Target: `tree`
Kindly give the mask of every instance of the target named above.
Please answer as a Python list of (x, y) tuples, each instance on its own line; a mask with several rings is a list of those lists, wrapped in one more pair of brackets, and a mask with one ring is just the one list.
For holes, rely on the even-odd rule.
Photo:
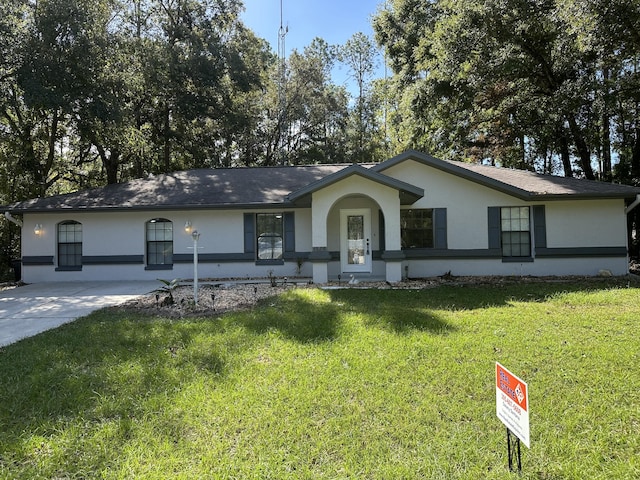
[[(395, 72), (401, 77), (401, 87), (410, 98), (414, 137), (420, 141), (420, 136), (433, 137), (436, 149), (446, 157), (461, 156), (478, 161), (488, 161), (528, 168), (535, 168), (542, 148), (552, 148), (559, 152), (568, 137), (582, 173), (589, 179), (595, 176), (591, 165), (593, 145), (588, 140), (594, 112), (591, 106), (596, 72), (592, 55), (579, 49), (574, 38), (565, 34), (568, 27), (553, 0), (534, 2), (519, 0), (476, 2), (459, 1), (419, 2), (412, 0), (394, 0), (390, 9), (379, 12), (374, 22), (377, 38), (386, 48)], [(570, 175), (574, 171), (565, 164), (565, 174)]]
[(391, 93), (391, 100), (387, 114), (387, 127), (392, 133), (390, 138), (392, 151), (410, 148), (422, 149), (444, 158), (459, 158), (463, 151), (463, 134), (466, 130), (471, 106), (469, 97), (462, 84), (450, 81), (432, 67), (437, 65), (434, 41), (435, 33), (441, 19), (446, 18), (440, 2), (425, 2), (421, 0), (391, 0), (375, 15), (373, 22), (376, 40), (385, 50), (385, 59), (395, 75), (386, 82), (392, 86), (386, 90)]
[[(38, 172), (36, 181), (42, 188), (42, 195), (58, 180), (71, 174), (73, 152), (65, 152), (62, 146), (76, 143), (72, 137), (79, 135), (97, 147), (109, 184), (117, 181), (116, 174), (120, 156), (117, 143), (105, 148), (103, 141), (110, 117), (118, 116), (118, 103), (111, 98), (118, 93), (118, 67), (113, 59), (112, 37), (108, 31), (111, 14), (111, 5), (106, 1), (90, 2), (82, 0), (41, 0), (33, 12), (33, 27), (25, 41), (27, 54), (18, 71), (17, 81), (22, 93), (21, 99), (32, 114), (38, 112), (49, 117), (47, 132), (49, 146), (45, 162), (26, 154)], [(82, 160), (74, 166), (84, 168)], [(53, 165), (58, 157), (58, 166)]]
[[(16, 72), (20, 64), (22, 42), (27, 26), (25, 19), (27, 8), (25, 4), (18, 0), (8, 0), (0, 4), (0, 204), (6, 204), (29, 195), (29, 179), (23, 179), (29, 174), (21, 168), (20, 152), (25, 142), (30, 142), (32, 137), (25, 138), (20, 136), (20, 118), (24, 112), (21, 103), (17, 104), (15, 78)], [(19, 255), (19, 227), (3, 219), (0, 230), (0, 239), (2, 246), (0, 254), (1, 273), (8, 271), (11, 260)]]
[[(234, 62), (242, 62), (246, 65), (244, 81), (230, 84), (228, 113), (218, 119), (223, 148), (219, 148), (219, 153), (211, 162), (211, 167), (221, 166), (225, 167), (258, 165), (272, 163), (264, 159), (271, 158), (273, 148), (269, 149), (269, 114), (267, 110), (268, 100), (268, 90), (273, 87), (270, 75), (276, 65), (276, 58), (265, 40), (259, 39), (250, 30), (240, 27), (229, 45), (231, 51), (236, 52)], [(211, 132), (203, 129), (202, 134), (206, 136)]]
[(640, 184), (640, 94), (640, 73), (638, 67), (640, 59), (640, 4), (627, 0), (587, 0), (583, 2), (569, 2), (563, 5), (563, 12), (570, 27), (570, 33), (576, 37), (582, 51), (591, 52), (596, 56), (598, 64), (602, 118), (604, 161), (608, 170), (610, 158), (608, 149), (612, 147), (609, 141), (609, 134), (614, 138), (613, 146), (617, 151), (619, 158), (616, 175), (617, 179), (630, 183)]
[(374, 44), (365, 34), (358, 32), (351, 37), (339, 50), (339, 58), (349, 69), (351, 78), (355, 81), (357, 92), (355, 100), (355, 105), (350, 114), (353, 133), (349, 135), (350, 151), (350, 157), (357, 162), (372, 160), (373, 152), (373, 139), (377, 128), (376, 107), (376, 99), (373, 95), (371, 83), (375, 70), (378, 65), (378, 51)]
[(143, 81), (147, 95), (147, 102), (143, 109), (146, 120), (150, 125), (154, 143), (161, 145), (159, 167), (161, 171), (204, 165), (220, 155), (220, 145), (224, 143), (220, 121), (231, 113), (233, 91), (247, 91), (254, 87), (259, 78), (244, 61), (240, 52), (232, 48), (233, 40), (244, 33), (238, 22), (240, 3), (234, 0), (157, 0), (146, 21), (153, 24), (144, 28), (150, 37), (144, 45)]
[[(344, 132), (346, 127), (347, 109), (347, 94), (345, 88), (336, 86), (331, 80), (331, 71), (336, 60), (336, 49), (317, 37), (301, 53), (294, 49), (289, 57), (286, 72), (286, 93), (285, 120), (274, 136), (274, 146), (279, 144), (280, 135), (285, 136), (285, 156), (290, 164), (317, 163), (331, 163), (344, 161)], [(272, 111), (277, 111), (275, 104)]]

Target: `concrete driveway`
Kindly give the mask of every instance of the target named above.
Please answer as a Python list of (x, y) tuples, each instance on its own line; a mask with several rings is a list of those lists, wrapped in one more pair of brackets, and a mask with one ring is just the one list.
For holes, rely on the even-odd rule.
[(161, 287), (158, 281), (129, 281), (127, 282), (67, 282), (32, 284), (0, 291), (0, 347), (53, 328), (81, 317), (101, 308), (120, 304)]

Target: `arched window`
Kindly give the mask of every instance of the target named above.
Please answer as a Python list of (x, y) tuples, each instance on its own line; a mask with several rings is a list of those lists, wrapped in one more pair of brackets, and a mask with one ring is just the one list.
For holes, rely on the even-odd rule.
[(173, 226), (171, 221), (163, 218), (158, 218), (150, 220), (146, 223), (147, 263), (148, 266), (166, 266), (171, 267), (173, 264)]
[(82, 224), (76, 221), (65, 221), (57, 224), (57, 239), (58, 267), (62, 268), (77, 269), (82, 267)]

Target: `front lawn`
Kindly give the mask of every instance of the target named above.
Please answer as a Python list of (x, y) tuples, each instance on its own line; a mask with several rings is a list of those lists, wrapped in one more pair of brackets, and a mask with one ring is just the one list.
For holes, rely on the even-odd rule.
[[(262, 302), (256, 309), (217, 317), (182, 320), (151, 317), (111, 308), (0, 350), (0, 478), (32, 478), (411, 479), (640, 479), (640, 336), (636, 333), (640, 316), (640, 289), (626, 284), (607, 288), (601, 281), (570, 284), (550, 283), (492, 286), (444, 286), (426, 290), (296, 289)], [(530, 389), (531, 450), (523, 446), (523, 474), (519, 476), (508, 472), (505, 428), (496, 417), (494, 371), (496, 360), (527, 381)]]

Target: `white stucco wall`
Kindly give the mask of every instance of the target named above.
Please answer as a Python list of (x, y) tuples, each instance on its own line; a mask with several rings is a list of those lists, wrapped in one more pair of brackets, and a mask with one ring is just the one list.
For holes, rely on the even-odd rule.
[[(56, 255), (56, 225), (62, 221), (73, 220), (83, 224), (83, 256), (100, 255), (145, 255), (145, 223), (153, 218), (165, 218), (173, 222), (174, 253), (186, 253), (187, 247), (192, 246), (193, 242), (189, 233), (185, 232), (184, 227), (186, 221), (191, 221), (193, 229), (201, 232), (200, 245), (206, 251), (215, 251), (221, 253), (238, 252), (238, 244), (243, 238), (243, 216), (241, 211), (215, 211), (211, 212), (197, 211), (142, 212), (136, 211), (126, 212), (46, 214), (31, 214), (25, 215), (22, 239), (23, 252), (33, 255)], [(43, 233), (38, 237), (32, 232), (36, 223), (43, 225)]]
[(626, 275), (628, 271), (628, 262), (627, 258), (596, 257), (588, 258), (538, 258), (534, 262), (516, 263), (503, 263), (498, 259), (445, 259), (413, 260), (409, 262), (404, 262), (403, 267), (409, 265), (408, 276), (412, 278), (420, 278), (441, 276), (449, 272), (455, 276), (482, 276), (487, 275), (510, 276), (564, 276), (568, 275), (585, 276), (597, 276), (601, 270), (607, 270), (616, 276)]
[[(272, 211), (261, 209), (254, 212), (247, 210), (181, 211), (147, 212), (134, 211), (130, 212), (30, 214), (25, 214), (22, 241), (22, 255), (35, 256), (54, 256), (54, 265), (22, 265), (22, 275), (25, 282), (102, 280), (176, 278), (193, 278), (193, 263), (174, 263), (172, 270), (145, 270), (146, 257), (144, 263), (134, 264), (100, 265), (83, 265), (81, 271), (55, 271), (57, 264), (57, 224), (63, 221), (74, 220), (83, 224), (83, 256), (105, 256), (146, 255), (145, 223), (154, 218), (165, 218), (173, 222), (173, 244), (174, 254), (193, 254), (193, 238), (184, 229), (185, 222), (190, 220), (193, 230), (199, 231), (199, 254), (215, 253), (242, 254), (244, 247), (244, 213), (266, 213)], [(267, 277), (271, 272), (278, 277), (311, 276), (311, 266), (307, 261), (299, 272), (295, 260), (281, 265), (256, 265), (252, 262), (199, 262), (199, 278), (220, 278)], [(311, 250), (311, 209), (300, 209), (295, 211), (296, 251), (307, 252)], [(38, 236), (33, 233), (36, 224), (42, 224), (42, 233)], [(272, 210), (279, 213), (284, 210)]]
[[(354, 175), (313, 193), (312, 197), (313, 211), (313, 230), (312, 243), (313, 247), (326, 247), (330, 249), (335, 249), (333, 242), (339, 240), (339, 208), (359, 208), (358, 205), (372, 205), (372, 221), (377, 227), (377, 208), (383, 209), (385, 220), (386, 248), (390, 250), (400, 250), (400, 234), (399, 213), (400, 203), (398, 190), (356, 175)], [(378, 230), (372, 222), (372, 232), (377, 234)], [(338, 226), (336, 231), (336, 214), (338, 218)], [(372, 200), (362, 200), (363, 197), (367, 197)], [(349, 199), (348, 203), (341, 200)]]
[[(34, 256), (53, 255), (53, 251), (51, 245), (55, 245), (55, 238), (56, 233), (55, 226), (57, 222), (53, 223), (49, 221), (51, 217), (49, 215), (29, 214), (25, 214), (23, 218), (23, 223), (21, 239), (21, 249), (23, 253)], [(34, 232), (36, 224), (40, 224), (42, 227), (40, 235), (36, 236)]]
[(548, 247), (562, 248), (567, 247), (597, 247), (626, 246), (626, 237), (627, 227), (624, 201), (620, 199), (616, 200), (597, 200), (550, 202), (546, 202), (546, 218)]

